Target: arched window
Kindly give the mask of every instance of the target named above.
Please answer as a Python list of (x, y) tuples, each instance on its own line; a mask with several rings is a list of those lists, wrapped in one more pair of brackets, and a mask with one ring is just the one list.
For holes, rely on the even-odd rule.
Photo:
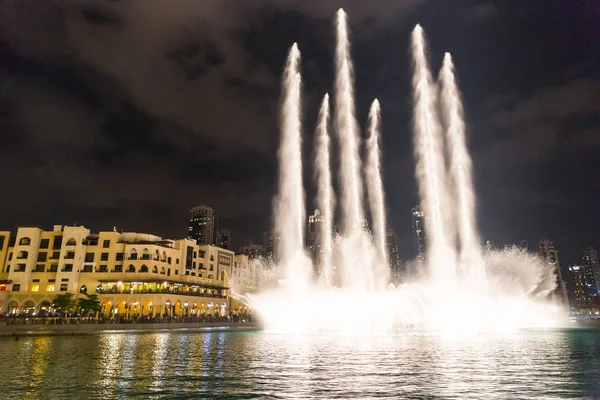
[(87, 294), (87, 287), (86, 285), (82, 285), (80, 289), (80, 293), (85, 294)]
[(213, 275), (208, 275), (208, 279), (213, 279)]
[(142, 253), (142, 260), (150, 260), (150, 253), (148, 249), (146, 248), (145, 248)]
[(142, 265), (140, 268), (139, 272), (142, 272), (147, 273), (148, 271), (148, 267), (146, 265)]
[(163, 267), (162, 266), (161, 271), (160, 273), (164, 275), (165, 273), (165, 268)]
[(27, 259), (28, 257), (28, 251), (19, 251), (17, 254), (17, 259)]
[(130, 273), (134, 273), (135, 271), (135, 267), (133, 265), (129, 265), (127, 270), (126, 272)]
[(154, 265), (153, 268), (152, 272), (154, 273), (158, 273), (158, 269), (156, 265)]
[(24, 237), (20, 239), (19, 244), (20, 245), (30, 245), (31, 243), (31, 239), (28, 237)]
[(95, 290), (97, 294), (98, 293), (102, 293), (103, 292), (102, 285), (98, 285)]
[(76, 240), (74, 238), (71, 238), (66, 242), (66, 246), (76, 246), (77, 244)]
[(212, 254), (210, 257), (210, 261), (214, 261), (214, 257)]
[(160, 258), (160, 254), (158, 250), (158, 248), (155, 252), (155, 255), (154, 260), (158, 261)]
[(165, 251), (163, 251), (161, 260), (162, 262), (166, 262), (167, 260), (167, 256)]
[(135, 248), (134, 249), (133, 248), (129, 254), (128, 259), (131, 260), (137, 260), (137, 252)]

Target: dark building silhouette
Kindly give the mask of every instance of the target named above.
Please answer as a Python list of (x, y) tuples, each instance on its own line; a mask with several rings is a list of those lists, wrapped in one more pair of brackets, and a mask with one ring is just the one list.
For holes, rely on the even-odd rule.
[(278, 248), (280, 239), (280, 235), (273, 231), (268, 231), (264, 233), (264, 243), (265, 255), (266, 259), (272, 262), (279, 262)]
[(588, 247), (584, 252), (582, 258), (582, 265), (590, 270), (594, 278), (596, 287), (596, 292), (600, 297), (600, 265), (597, 251), (592, 247)]
[(308, 220), (306, 234), (306, 242), (309, 254), (318, 275), (320, 271), (319, 264), (322, 259), (323, 251), (322, 235), (323, 223), (323, 216), (317, 208), (312, 215), (308, 216)]
[(581, 265), (575, 265), (568, 267), (572, 275), (573, 285), (573, 295), (571, 303), (572, 308), (583, 310), (589, 310), (598, 307), (598, 295), (593, 272), (591, 268)]
[(415, 245), (416, 255), (418, 261), (424, 262), (426, 258), (426, 245), (425, 216), (419, 205), (412, 209), (412, 227)]
[(388, 229), (386, 233), (386, 241), (391, 282), (395, 284), (395, 285), (406, 282), (407, 279), (406, 272), (403, 268), (399, 254), (398, 245), (398, 238), (396, 233), (394, 229)]
[(244, 246), (239, 249), (237, 253), (239, 254), (243, 254), (249, 257), (249, 259), (256, 259), (265, 257), (265, 249), (263, 245), (260, 245), (251, 243), (249, 244)]
[(568, 305), (568, 296), (566, 288), (566, 285), (562, 276), (559, 254), (552, 241), (544, 238), (539, 241), (537, 249), (537, 252), (539, 256), (552, 266), (556, 279), (556, 288), (553, 294), (557, 299), (565, 305)]
[(219, 238), (218, 237), (219, 228), (218, 219), (214, 211), (211, 207), (204, 205), (200, 205), (189, 210), (188, 227), (188, 238), (193, 239), (199, 244), (207, 244), (218, 245)]
[(219, 239), (218, 246), (224, 249), (231, 250), (231, 230), (221, 229), (218, 235)]

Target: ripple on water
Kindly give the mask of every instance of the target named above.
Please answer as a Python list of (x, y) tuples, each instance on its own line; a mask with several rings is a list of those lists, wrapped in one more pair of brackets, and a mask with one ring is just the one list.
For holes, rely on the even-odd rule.
[(351, 337), (337, 336), (289, 336), (260, 333), (212, 332), (207, 333), (163, 332), (140, 334), (116, 333), (71, 337), (28, 337), (17, 342), (0, 338), (0, 357), (4, 369), (0, 378), (0, 390), (6, 399), (86, 398), (91, 399), (125, 398), (152, 399), (218, 398), (227, 399), (274, 398), (392, 398), (411, 397), (504, 399), (509, 398), (600, 398), (600, 331), (549, 331), (502, 336), (471, 336), (448, 338), (429, 336)]

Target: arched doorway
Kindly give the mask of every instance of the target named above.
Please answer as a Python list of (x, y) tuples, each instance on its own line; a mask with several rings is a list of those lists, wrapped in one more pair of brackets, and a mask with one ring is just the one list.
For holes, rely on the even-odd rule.
[(141, 307), (140, 302), (136, 299), (134, 299), (131, 303), (129, 312), (131, 317), (139, 317), (141, 313)]
[(52, 307), (50, 302), (46, 300), (42, 300), (44, 301), (41, 301), (38, 307), (38, 315), (43, 317), (44, 316), (48, 316), (52, 314)]
[(35, 314), (35, 305), (33, 301), (31, 300), (26, 300), (28, 301), (24, 302), (21, 308), (22, 313), (26, 315), (31, 315)]
[(166, 316), (172, 316), (172, 311), (173, 305), (172, 301), (168, 299), (169, 300), (165, 301), (164, 308), (164, 313), (162, 313)]
[(7, 313), (10, 315), (14, 315), (18, 314), (19, 308), (19, 306), (17, 302), (16, 301), (12, 301), (8, 303), (7, 308)]
[(153, 309), (152, 302), (150, 299), (146, 299), (143, 303), (142, 308), (142, 312), (141, 310), (142, 315), (149, 315), (147, 316), (153, 315)]

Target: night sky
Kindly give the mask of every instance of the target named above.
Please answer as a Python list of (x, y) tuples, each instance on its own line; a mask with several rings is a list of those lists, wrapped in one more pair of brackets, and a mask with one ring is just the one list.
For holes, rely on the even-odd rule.
[[(456, 0), (104, 0), (0, 0), (0, 229), (13, 229), (18, 225), (79, 224), (95, 230), (122, 229), (179, 238), (186, 236), (188, 208), (200, 204), (212, 205), (221, 218), (221, 226), (232, 230), (234, 248), (250, 241), (262, 242), (262, 232), (269, 228), (277, 171), (279, 81), (286, 54), (292, 42), (297, 41), (303, 56), (305, 157), (308, 164), (319, 99), (332, 88), (334, 39), (332, 23), (336, 9), (344, 6), (350, 17), (356, 74), (357, 118), (364, 128), (370, 102), (376, 97), (382, 102), (384, 181), (389, 225), (398, 231), (402, 259), (414, 258), (410, 210), (418, 202), (412, 152), (409, 38), (415, 23), (421, 23), (430, 42), (432, 68), (437, 75), (445, 51), (452, 52), (465, 102), (476, 180), (479, 225), (483, 239), (498, 245), (526, 240), (532, 249), (542, 235), (553, 239), (561, 252), (563, 264), (576, 263), (584, 246), (600, 246), (600, 2), (592, 0), (484, 1)], [(313, 209), (312, 171), (306, 168), (308, 209)]]

